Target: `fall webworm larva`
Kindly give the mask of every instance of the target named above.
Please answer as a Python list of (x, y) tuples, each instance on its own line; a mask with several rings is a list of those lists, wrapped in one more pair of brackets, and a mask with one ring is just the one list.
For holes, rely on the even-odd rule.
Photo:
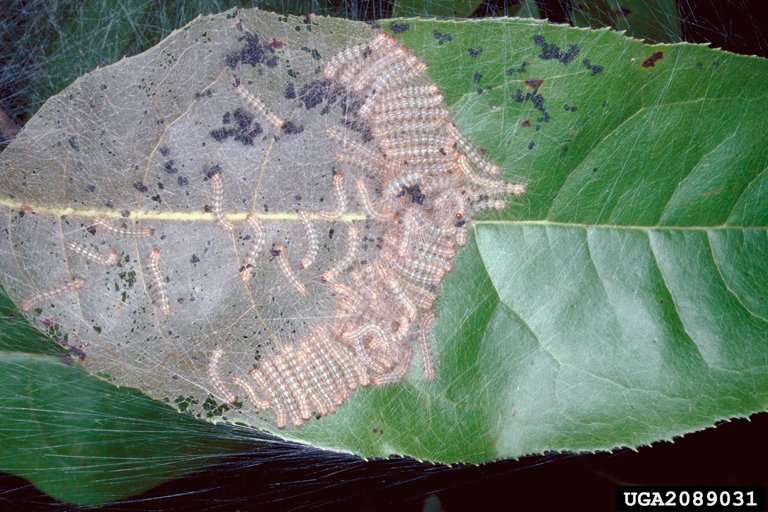
[(279, 244), (278, 244), (273, 247), (272, 253), (279, 267), (289, 282), (300, 295), (305, 296), (307, 293), (306, 287), (300, 282), (298, 278), (290, 267), (290, 264), (285, 253), (285, 247)]
[(118, 253), (116, 249), (111, 249), (108, 253), (104, 254), (99, 253), (94, 250), (75, 241), (69, 241), (65, 244), (68, 249), (90, 261), (94, 262), (101, 265), (110, 266), (116, 264), (118, 260)]
[(95, 226), (98, 226), (115, 235), (128, 238), (144, 238), (152, 236), (155, 231), (151, 228), (145, 228), (133, 229), (123, 225), (119, 227), (116, 227), (101, 219), (95, 219), (93, 222)]
[(86, 283), (80, 279), (73, 279), (65, 284), (48, 290), (34, 295), (26, 299), (21, 303), (20, 308), (22, 311), (26, 312), (48, 299), (61, 294), (82, 289)]
[(156, 247), (152, 249), (149, 258), (148, 267), (150, 271), (152, 279), (155, 289), (156, 299), (159, 303), (160, 311), (165, 315), (170, 315), (170, 303), (165, 284), (159, 269), (160, 249)]
[(215, 349), (211, 355), (208, 367), (208, 376), (214, 388), (224, 400), (226, 403), (230, 404), (234, 403), (236, 397), (230, 392), (227, 389), (219, 375), (218, 364), (224, 352), (220, 349)]
[(304, 226), (307, 240), (307, 251), (300, 263), (300, 268), (305, 269), (309, 268), (314, 262), (318, 254), (319, 248), (319, 243), (316, 231), (315, 231), (313, 226), (307, 215), (304, 211), (300, 211), (299, 216)]
[(217, 171), (211, 174), (210, 179), (212, 190), (212, 209), (220, 226), (230, 233), (234, 231), (234, 226), (227, 219), (224, 211), (223, 184), (223, 179), (220, 172)]

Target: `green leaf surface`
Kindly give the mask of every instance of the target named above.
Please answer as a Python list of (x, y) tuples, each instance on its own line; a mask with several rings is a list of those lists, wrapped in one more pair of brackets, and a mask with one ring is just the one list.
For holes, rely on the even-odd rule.
[[(441, 88), (462, 132), (504, 167), (505, 178), (526, 180), (530, 192), (507, 209), (475, 223), (473, 239), (459, 255), (439, 299), (436, 355), (439, 377), (431, 384), (414, 376), (395, 386), (361, 390), (335, 414), (278, 435), (368, 457), (401, 454), (439, 462), (481, 462), (555, 450), (607, 450), (622, 446), (635, 447), (711, 426), (718, 421), (768, 409), (768, 147), (761, 142), (766, 106), (768, 62), (687, 44), (650, 46), (607, 30), (574, 29), (531, 20), (503, 19), (466, 22), (401, 19), (408, 29), (394, 34), (429, 65), (428, 73)], [(81, 373), (70, 375), (70, 394), (34, 383), (47, 382), (53, 362), (36, 356), (22, 364), (16, 354), (5, 354), (3, 378), (18, 380), (0, 386), (0, 403), (15, 414), (3, 414), (0, 436), (35, 421), (36, 400), (45, 400), (48, 424), (74, 427), (39, 434), (36, 447), (64, 446), (73, 449), (80, 434), (112, 456), (133, 442), (76, 429), (84, 420), (68, 416), (91, 386), (109, 386)], [(50, 493), (87, 504), (142, 490), (158, 481), (152, 476), (121, 479), (118, 486), (73, 498), (64, 484), (44, 486), (43, 482), (57, 482), (58, 467), (14, 467), (8, 442), (0, 450), (0, 467), (25, 476)], [(135, 422), (146, 416), (151, 400), (135, 397), (136, 410), (127, 409), (114, 388), (111, 399), (88, 405), (86, 409), (110, 421), (135, 413)], [(168, 434), (140, 441), (147, 466), (168, 452)], [(185, 438), (187, 417), (170, 415), (155, 420)], [(96, 460), (83, 455), (81, 463), (92, 468)]]
[(28, 479), (44, 492), (60, 500), (85, 506), (98, 505), (144, 491), (168, 480), (217, 462), (224, 455), (247, 447), (242, 439), (215, 426), (194, 420), (133, 390), (115, 387), (67, 364), (66, 359), (43, 355), (6, 351), (0, 353), (0, 444), (0, 469)]

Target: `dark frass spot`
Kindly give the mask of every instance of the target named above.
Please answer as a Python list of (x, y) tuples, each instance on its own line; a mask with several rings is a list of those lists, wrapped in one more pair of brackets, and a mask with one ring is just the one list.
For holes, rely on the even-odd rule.
[(564, 110), (570, 112), (575, 112), (577, 109), (577, 107), (572, 105), (566, 104), (564, 104)]
[(237, 108), (232, 114), (236, 123), (241, 130), (247, 130), (250, 126), (253, 120), (253, 115), (246, 111), (241, 108)]
[(550, 116), (545, 107), (543, 96), (537, 92), (530, 92), (523, 94), (522, 90), (518, 88), (513, 98), (515, 102), (522, 103), (529, 100), (532, 103), (535, 109), (539, 111), (542, 115), (536, 120), (539, 122), (549, 122)]
[(227, 128), (220, 128), (210, 131), (210, 135), (215, 141), (219, 142), (223, 142), (229, 137), (235, 135), (235, 130)]
[(277, 57), (274, 54), (274, 49), (269, 44), (265, 45), (261, 45), (256, 34), (247, 33), (239, 39), (245, 42), (240, 51), (228, 55), (226, 59), (226, 64), (232, 69), (236, 69), (238, 62), (254, 66), (265, 63), (270, 66), (269, 61), (275, 59), (271, 66), (275, 66)]
[(479, 83), (480, 82), (482, 78), (482, 74), (478, 72), (475, 72), (473, 76), (473, 80), (475, 83)]
[(663, 58), (663, 52), (657, 51), (652, 54), (642, 62), (642, 67), (646, 68), (650, 68), (655, 66), (656, 62)]
[(452, 41), (452, 37), (451, 35), (446, 33), (442, 33), (438, 31), (433, 31), (433, 38), (437, 40), (439, 45), (443, 45), (444, 44)]
[(564, 64), (569, 64), (579, 54), (580, 48), (576, 45), (570, 45), (566, 51), (564, 51), (558, 46), (554, 44), (546, 42), (544, 36), (540, 35), (533, 35), (533, 43), (541, 48), (541, 52), (538, 57), (544, 60), (557, 60)]
[(170, 160), (165, 162), (164, 167), (164, 171), (168, 174), (174, 174), (178, 172), (178, 170), (175, 166), (175, 162), (174, 160)]
[(228, 112), (223, 115), (222, 120), (223, 124), (231, 124), (233, 120), (238, 127), (224, 127), (218, 128), (209, 132), (210, 136), (216, 141), (222, 143), (231, 137), (235, 140), (247, 146), (253, 145), (254, 139), (260, 135), (263, 131), (261, 125), (257, 122), (253, 121), (254, 116), (241, 108), (237, 108), (236, 110), (230, 113)]
[(589, 59), (584, 59), (583, 62), (584, 67), (590, 70), (592, 75), (596, 75), (600, 73), (604, 70), (603, 66), (597, 65), (593, 65)]
[(390, 30), (394, 33), (401, 33), (406, 31), (410, 29), (410, 25), (406, 23), (391, 23), (390, 26)]
[(286, 121), (282, 127), (282, 131), (287, 134), (297, 134), (303, 132), (304, 128), (303, 125), (296, 125), (290, 121)]
[(411, 202), (416, 204), (423, 205), (424, 201), (426, 197), (421, 190), (420, 185), (416, 184), (412, 186), (404, 186), (398, 196), (401, 197), (405, 195), (409, 195)]
[(286, 99), (292, 99), (296, 98), (296, 94), (295, 87), (293, 83), (294, 82), (288, 82), (287, 86), (286, 87), (284, 95)]
[(180, 176), (177, 178), (177, 182), (179, 186), (185, 186), (189, 184), (189, 179), (185, 176)]
[(468, 54), (469, 56), (474, 58), (479, 56), (482, 52), (482, 49), (480, 48), (469, 48), (468, 50)]
[(160, 154), (163, 156), (168, 156), (169, 152), (170, 154), (170, 149), (166, 146), (161, 146), (159, 149)]
[(95, 192), (96, 188), (95, 185), (91, 184), (89, 184), (86, 186), (86, 190), (91, 193)]
[(75, 151), (80, 151), (80, 147), (75, 137), (76, 136), (70, 136), (67, 140), (71, 148)]
[(534, 141), (530, 141), (528, 145), (528, 149), (531, 150), (535, 147), (535, 143)]
[(141, 182), (135, 182), (133, 185), (133, 186), (137, 191), (142, 192), (146, 192), (148, 191), (148, 187), (144, 184)]
[(192, 264), (196, 264), (196, 263), (200, 262), (200, 260), (198, 256), (194, 254), (191, 257), (190, 261)]
[(330, 104), (336, 101), (336, 93), (332, 91), (332, 85), (330, 81), (326, 80), (316, 80), (303, 86), (299, 92), (299, 98), (304, 104), (307, 110), (311, 109), (322, 103), (327, 98)]

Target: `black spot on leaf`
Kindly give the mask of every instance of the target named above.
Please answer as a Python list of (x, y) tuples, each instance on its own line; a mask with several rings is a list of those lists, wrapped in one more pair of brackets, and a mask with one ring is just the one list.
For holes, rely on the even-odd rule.
[(593, 65), (589, 59), (583, 59), (583, 64), (586, 68), (590, 70), (592, 75), (596, 75), (600, 73), (604, 70), (603, 66), (597, 65)]
[(287, 87), (286, 85), (285, 93), (284, 95), (286, 99), (292, 99), (296, 98), (296, 94), (295, 87), (293, 83), (294, 82), (288, 82)]
[(434, 30), (436, 31), (433, 31), (433, 38), (437, 40), (439, 45), (443, 45), (444, 44), (452, 41), (452, 35), (446, 33), (442, 33), (438, 31)]
[(533, 40), (534, 44), (542, 48), (539, 57), (543, 60), (557, 60), (566, 65), (573, 61), (580, 51), (580, 48), (576, 45), (570, 45), (567, 50), (563, 51), (558, 45), (547, 42), (543, 35), (534, 35)]

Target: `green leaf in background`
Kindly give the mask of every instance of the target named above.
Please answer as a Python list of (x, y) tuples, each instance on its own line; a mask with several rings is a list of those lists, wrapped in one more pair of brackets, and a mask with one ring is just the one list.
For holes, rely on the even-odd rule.
[(0, 352), (0, 444), (0, 469), (28, 479), (44, 492), (62, 501), (88, 506), (99, 505), (142, 492), (168, 480), (215, 463), (224, 455), (256, 448), (253, 439), (250, 446), (235, 431), (196, 421), (142, 395), (134, 390), (116, 388), (108, 383), (87, 375), (57, 357), (15, 352)]
[[(441, 21), (401, 19), (383, 23), (429, 65), (429, 73), (442, 89), (461, 130), (505, 168), (505, 177), (528, 181), (530, 193), (503, 212), (476, 223), (474, 240), (462, 252), (444, 285), (438, 308), (437, 355), (439, 378), (433, 384), (414, 378), (396, 386), (363, 390), (335, 414), (279, 435), (369, 457), (400, 454), (442, 462), (481, 462), (552, 450), (602, 450), (646, 444), (711, 426), (721, 419), (746, 416), (768, 408), (768, 197), (768, 147), (760, 141), (766, 108), (767, 61), (685, 44), (649, 46), (607, 30), (574, 29), (531, 20)], [(40, 386), (51, 372), (51, 359), (7, 353), (3, 363), (19, 370), (2, 373), (17, 380), (1, 387), (0, 404), (16, 412), (3, 415), (0, 436), (37, 421), (35, 400), (46, 400), (47, 425), (68, 425), (67, 415), (95, 381), (81, 373), (68, 373), (70, 394)], [(14, 468), (10, 444), (2, 442), (0, 467), (23, 475), (53, 495), (83, 503), (95, 503), (144, 489), (158, 481), (156, 476), (125, 478), (116, 487), (73, 496), (64, 485), (46, 485), (63, 479), (64, 471), (40, 457), (36, 467)], [(86, 436), (101, 449), (119, 456), (122, 441), (75, 428), (40, 432), (36, 447), (50, 454), (49, 445), (75, 447), (75, 433)], [(137, 397), (135, 410), (128, 409), (116, 389), (86, 410), (107, 419), (134, 414), (137, 422), (146, 417), (150, 401)], [(167, 453), (169, 436), (159, 433), (142, 442), (147, 468)], [(154, 424), (180, 429), (173, 434), (178, 441), (194, 429), (184, 416), (164, 415)], [(98, 467), (98, 458), (78, 460), (86, 468)], [(206, 435), (203, 446), (217, 439)]]
[(482, 0), (459, 0), (452, 2), (446, 2), (438, 0), (397, 0), (393, 8), (393, 16), (431, 16), (454, 17), (469, 17), (483, 3)]
[[(393, 7), (392, 16), (397, 17), (423, 16), (428, 17), (470, 17), (483, 6), (484, 2), (480, 0), (458, 0), (454, 1), (430, 0), (396, 0)], [(503, 14), (507, 16), (528, 17), (540, 17), (535, 0), (525, 0), (505, 5)]]
[(626, 30), (628, 35), (645, 39), (650, 42), (677, 42), (682, 40), (679, 14), (675, 0), (586, 0), (573, 2), (571, 6), (571, 19), (574, 25), (585, 27), (612, 27), (618, 30)]
[(320, 15), (332, 15), (356, 19), (366, 16), (380, 17), (384, 15), (384, 3), (344, 2), (340, 3), (329, 0), (191, 0), (168, 2), (156, 2), (149, 0), (38, 0), (23, 2), (16, 0), (17, 5), (8, 7), (8, 13), (16, 15), (0, 20), (0, 34), (4, 34), (12, 44), (12, 48), (6, 48), (8, 60), (0, 71), (0, 82), (15, 83), (19, 90), (12, 91), (17, 101), (28, 106), (22, 110), (30, 116), (51, 96), (57, 93), (80, 76), (98, 67), (112, 63), (124, 57), (137, 54), (153, 46), (175, 29), (188, 23), (198, 16), (219, 12), (236, 7), (241, 8), (255, 6), (278, 13), (299, 15), (311, 12)]

